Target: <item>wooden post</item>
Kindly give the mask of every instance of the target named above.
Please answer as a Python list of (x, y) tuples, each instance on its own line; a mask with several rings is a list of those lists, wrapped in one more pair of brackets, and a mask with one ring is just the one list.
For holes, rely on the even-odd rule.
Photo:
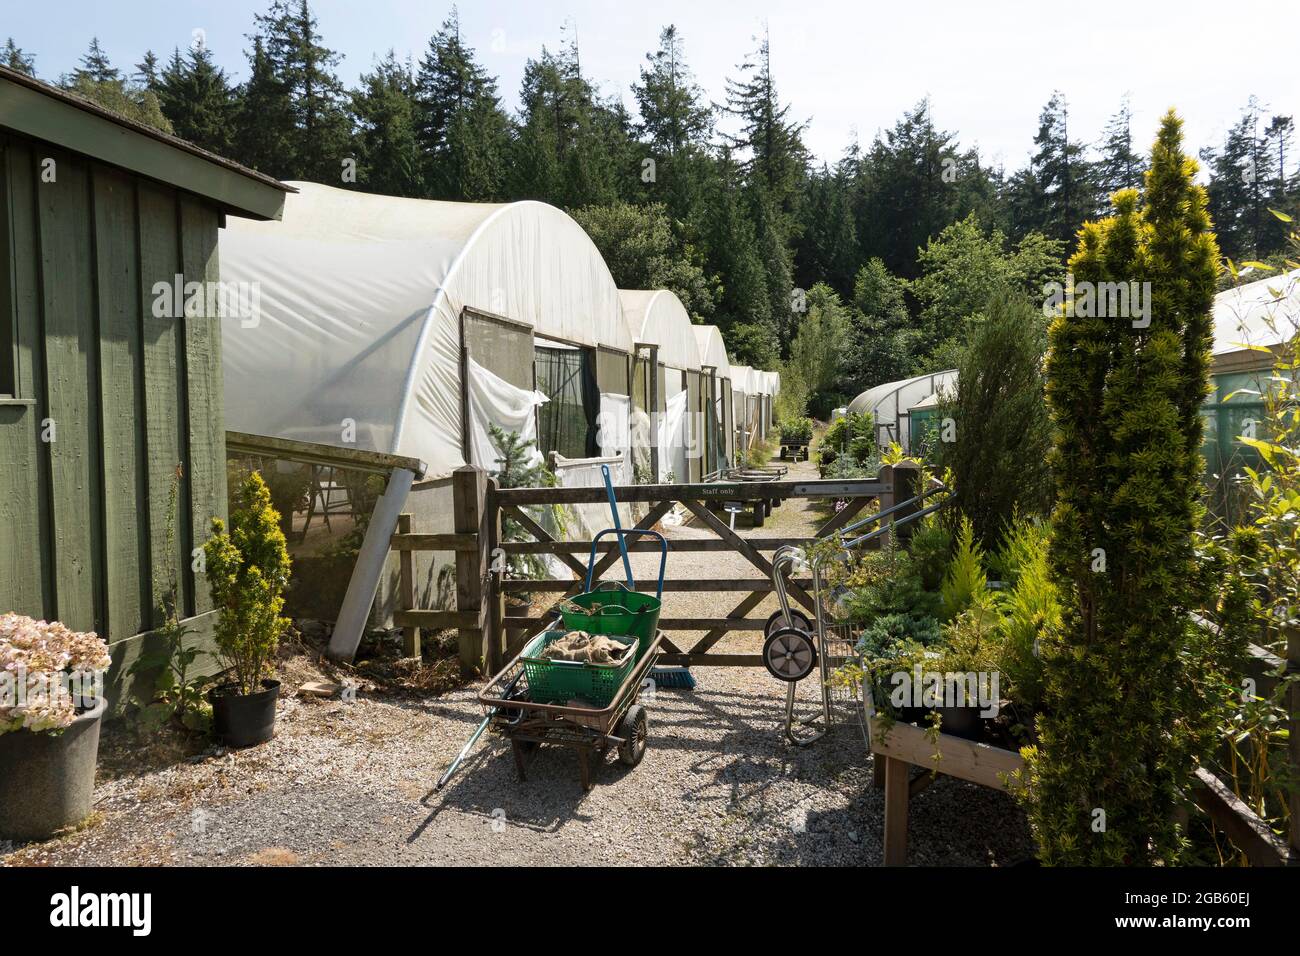
[[(897, 500), (901, 500), (896, 496), (897, 486), (897, 479), (894, 466), (888, 465), (882, 465), (879, 471), (878, 478), (881, 483), (885, 485), (887, 490), (882, 491), (877, 497), (879, 513), (883, 513), (893, 506)], [(874, 549), (884, 548), (891, 539), (892, 531), (892, 526), (890, 530), (867, 543)], [(881, 519), (871, 528), (886, 527), (892, 525), (892, 519)]]
[(885, 766), (884, 864), (888, 866), (906, 866), (910, 790), (909, 783), (909, 764), (902, 760), (876, 754), (875, 759), (884, 759)]
[[(456, 584), (457, 610), (477, 612), (478, 626), (458, 628), (459, 657), (462, 668), (473, 671), (481, 668), (484, 662), (483, 615), (484, 610), (483, 587), (490, 561), (490, 552), (481, 536), (478, 551), (456, 551)], [(452, 477), (454, 530), (458, 533), (481, 533), (486, 504), (487, 476), (485, 470), (473, 465), (464, 465), (454, 471)]]
[[(398, 607), (402, 610), (412, 610), (416, 608), (415, 589), (414, 552), (402, 549), (399, 553), (399, 570)], [(403, 644), (404, 656), (409, 658), (421, 656), (421, 629), (414, 626), (403, 627)], [(399, 534), (408, 534), (412, 532), (412, 515), (408, 513), (399, 514), (397, 530)]]
[[(920, 481), (920, 470), (917, 465), (907, 462), (894, 467), (893, 472), (894, 504), (898, 505), (921, 494)], [(900, 547), (908, 543), (916, 527), (915, 522), (891, 529), (895, 545)], [(895, 513), (891, 518), (891, 525), (922, 509), (922, 502), (916, 502)]]
[(1289, 796), (1289, 840), (1293, 863), (1300, 864), (1300, 781), (1296, 781), (1296, 775), (1300, 774), (1300, 629), (1291, 628), (1287, 633), (1287, 672), (1293, 681), (1288, 687), (1289, 733), (1289, 755), (1292, 784)]
[(484, 646), (488, 672), (494, 675), (505, 663), (506, 642), (504, 626), (505, 606), (505, 596), (500, 584), (504, 571), (504, 554), (499, 555), (501, 566), (497, 567), (498, 555), (503, 538), (503, 515), (497, 498), (498, 484), (496, 479), (490, 477), (487, 481), (482, 527), (480, 531), (480, 552), (486, 556), (487, 584), (485, 603)]

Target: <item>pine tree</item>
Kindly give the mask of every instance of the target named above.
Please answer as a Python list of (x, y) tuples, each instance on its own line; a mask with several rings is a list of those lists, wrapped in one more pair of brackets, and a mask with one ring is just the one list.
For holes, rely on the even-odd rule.
[(801, 205), (803, 220), (800, 238), (795, 247), (796, 279), (801, 288), (809, 288), (823, 280), (842, 295), (851, 294), (855, 272), (859, 262), (859, 252), (851, 198), (851, 182), (845, 166), (842, 162), (833, 171), (826, 166), (810, 176)]
[(421, 154), (417, 134), (415, 81), (409, 64), (401, 64), (391, 48), (385, 58), (378, 62), (372, 72), (361, 77), (360, 88), (352, 93), (352, 110), (356, 123), (358, 143), (358, 183), (368, 191), (386, 195), (417, 197), (424, 195)]
[(1102, 197), (1107, 197), (1122, 189), (1138, 189), (1145, 171), (1143, 159), (1134, 152), (1131, 126), (1132, 114), (1129, 102), (1125, 97), (1119, 110), (1109, 121), (1103, 132), (1102, 140), (1098, 147), (1101, 157), (1095, 166), (1097, 185)]
[(509, 121), (500, 105), (495, 80), (475, 61), (474, 52), (462, 40), (456, 7), (432, 39), (420, 66), (417, 84), (417, 136), (424, 155), (423, 173), (429, 195), (434, 198), (477, 201), (499, 199), (503, 196), (509, 140)]
[(234, 92), (223, 70), (216, 66), (211, 52), (204, 43), (194, 43), (184, 57), (176, 49), (166, 68), (159, 74), (156, 84), (157, 95), (162, 109), (172, 125), (176, 135), (206, 149), (224, 155), (229, 152), (235, 108)]
[(1187, 652), (1196, 565), (1192, 539), (1200, 518), (1202, 406), (1207, 394), (1218, 255), (1203, 189), (1195, 183), (1196, 164), (1182, 153), (1182, 122), (1171, 110), (1163, 119), (1152, 154), (1141, 210), (1135, 190), (1113, 196), (1114, 216), (1086, 225), (1069, 267), (1078, 282), (1150, 282), (1150, 312), (1137, 323), (1124, 316), (1086, 317), (1067, 307), (1050, 325), (1045, 387), (1056, 433), (1052, 462), (1057, 488), (1050, 558), (1062, 605), (1062, 620), (1042, 639), (1045, 705), (1038, 719), (1038, 746), (1027, 750), (1029, 815), (1044, 863), (1074, 865), (1174, 863), (1180, 850), (1175, 811), (1185, 800), (1202, 734), (1188, 698), (1201, 675)]
[(905, 298), (904, 283), (889, 272), (881, 258), (872, 258), (860, 269), (855, 278), (851, 302), (849, 334), (841, 371), (841, 391), (854, 396), (866, 388), (907, 377), (914, 363), (919, 336), (911, 321)]
[(1276, 180), (1276, 193), (1285, 195), (1289, 188), (1289, 183), (1286, 173), (1286, 159), (1291, 145), (1294, 132), (1294, 124), (1292, 116), (1275, 115), (1265, 131), (1266, 140), (1270, 142), (1277, 153)]
[(976, 151), (960, 152), (955, 133), (935, 127), (928, 98), (920, 102), (874, 142), (868, 155), (858, 161), (860, 197), (856, 212), (856, 232), (864, 257), (880, 257), (891, 271), (911, 279), (917, 274), (916, 251), (948, 224), (986, 206), (990, 190)]
[(640, 72), (640, 82), (631, 86), (641, 116), (636, 131), (654, 163), (654, 176), (645, 184), (648, 197), (664, 203), (673, 219), (679, 222), (691, 220), (702, 192), (707, 145), (713, 124), (713, 111), (687, 66), (682, 38), (676, 27), (671, 25), (661, 30), (658, 50), (648, 54)]
[(717, 306), (716, 321), (723, 334), (734, 362), (764, 368), (774, 368), (777, 352), (777, 337), (767, 300), (766, 279), (753, 224), (748, 215), (740, 182), (741, 171), (724, 146), (716, 163), (709, 168), (700, 223), (701, 243), (705, 257), (705, 272), (721, 277), (722, 286)]
[(1239, 121), (1230, 128), (1221, 151), (1208, 148), (1201, 151), (1201, 157), (1210, 169), (1209, 211), (1216, 225), (1221, 249), (1231, 259), (1262, 259), (1281, 249), (1285, 243), (1286, 229), (1269, 211), (1269, 206), (1276, 205), (1277, 177), (1273, 147), (1260, 127), (1264, 110), (1255, 97), (1251, 97)]
[(291, 179), (298, 175), (293, 153), (292, 130), (295, 121), (290, 88), (277, 72), (275, 64), (267, 52), (264, 36), (253, 36), (253, 49), (246, 54), (249, 61), (250, 75), (238, 92), (232, 150), (234, 158), (249, 167), (280, 179)]
[(80, 58), (80, 65), (72, 74), (68, 85), (83, 83), (94, 85), (107, 84), (123, 84), (123, 79), (119, 71), (113, 67), (100, 45), (97, 37), (93, 37), (87, 52)]
[(95, 37), (87, 52), (80, 60), (80, 65), (73, 73), (62, 78), (62, 85), (73, 92), (105, 108), (135, 121), (168, 133), (172, 132), (171, 124), (163, 114), (157, 97), (151, 90), (129, 84), (113, 65)]
[(807, 124), (789, 120), (790, 105), (780, 103), (773, 76), (769, 37), (765, 34), (754, 54), (738, 66), (743, 79), (726, 81), (727, 112), (740, 120), (740, 130), (737, 135), (725, 137), (730, 145), (748, 154), (744, 166), (750, 184), (761, 188), (766, 199), (783, 219), (795, 214), (800, 188), (806, 175), (807, 154), (801, 135)]
[(34, 56), (26, 54), (22, 49), (18, 47), (12, 37), (8, 37), (2, 51), (0, 49), (0, 59), (6, 67), (29, 76), (35, 76), (35, 60)]
[(1034, 139), (1037, 150), (1031, 161), (1034, 191), (1029, 211), (1031, 218), (1028, 223), (1021, 223), (1023, 233), (1035, 229), (1063, 243), (1070, 242), (1083, 222), (1095, 215), (1097, 208), (1095, 177), (1082, 144), (1069, 138), (1068, 105), (1063, 95), (1056, 91), (1040, 114), (1039, 129)]
[(568, 40), (556, 54), (544, 48), (540, 58), (526, 63), (521, 90), (521, 115), (511, 164), (510, 191), (515, 196), (538, 199), (573, 208), (589, 204), (605, 205), (623, 198), (634, 198), (633, 182), (640, 182), (633, 172), (635, 161), (627, 116), (620, 105), (601, 102), (592, 86), (581, 74), (576, 41)]
[[(342, 184), (343, 160), (350, 157), (350, 126), (345, 106), (346, 93), (334, 70), (342, 57), (321, 44), (316, 21), (306, 0), (274, 0), (267, 13), (255, 16), (263, 54), (281, 89), (287, 93), (292, 122), (288, 130), (289, 155), (284, 163), (295, 177), (331, 184)], [(269, 118), (259, 118), (257, 122), (267, 122)]]
[(147, 50), (140, 63), (136, 64), (132, 79), (136, 84), (157, 94), (160, 81), (160, 70), (158, 56), (151, 50)]

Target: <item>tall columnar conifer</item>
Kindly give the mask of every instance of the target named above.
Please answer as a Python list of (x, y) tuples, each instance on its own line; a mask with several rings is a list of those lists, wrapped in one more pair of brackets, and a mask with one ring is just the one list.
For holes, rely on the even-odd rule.
[(1027, 749), (1030, 817), (1044, 862), (1058, 864), (1147, 864), (1176, 858), (1180, 839), (1173, 813), (1184, 798), (1200, 740), (1183, 703), (1189, 682), (1187, 613), (1194, 600), (1194, 534), (1199, 516), (1201, 420), (1198, 409), (1206, 397), (1218, 252), (1203, 189), (1194, 182), (1196, 163), (1182, 152), (1182, 122), (1172, 111), (1164, 117), (1152, 154), (1141, 210), (1135, 189), (1116, 192), (1112, 217), (1084, 225), (1070, 266), (1076, 282), (1150, 283), (1150, 326), (1127, 316), (1085, 317), (1066, 306), (1050, 327), (1046, 393), (1057, 432), (1052, 460), (1058, 488), (1051, 561), (1062, 598), (1062, 623), (1042, 644), (1046, 696), (1038, 747)]

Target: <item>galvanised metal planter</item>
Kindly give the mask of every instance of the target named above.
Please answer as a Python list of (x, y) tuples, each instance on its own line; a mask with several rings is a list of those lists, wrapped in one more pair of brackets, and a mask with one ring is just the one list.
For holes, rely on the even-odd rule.
[(91, 813), (101, 725), (107, 703), (101, 696), (93, 709), (80, 715), (60, 735), (19, 730), (0, 735), (0, 839), (24, 841), (45, 839), (61, 829), (82, 822)]

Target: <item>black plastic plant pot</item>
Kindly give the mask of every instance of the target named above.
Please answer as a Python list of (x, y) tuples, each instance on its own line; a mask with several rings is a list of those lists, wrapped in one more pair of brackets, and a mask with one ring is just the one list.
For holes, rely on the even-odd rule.
[(940, 707), (936, 709), (941, 718), (940, 733), (971, 740), (978, 740), (981, 735), (983, 720), (981, 716), (981, 708), (978, 704), (952, 707)]
[(263, 690), (247, 695), (238, 693), (237, 685), (230, 684), (218, 686), (210, 691), (208, 697), (213, 709), (213, 727), (215, 736), (228, 747), (243, 748), (266, 742), (274, 736), (276, 711), (281, 682), (273, 680), (262, 680)]

